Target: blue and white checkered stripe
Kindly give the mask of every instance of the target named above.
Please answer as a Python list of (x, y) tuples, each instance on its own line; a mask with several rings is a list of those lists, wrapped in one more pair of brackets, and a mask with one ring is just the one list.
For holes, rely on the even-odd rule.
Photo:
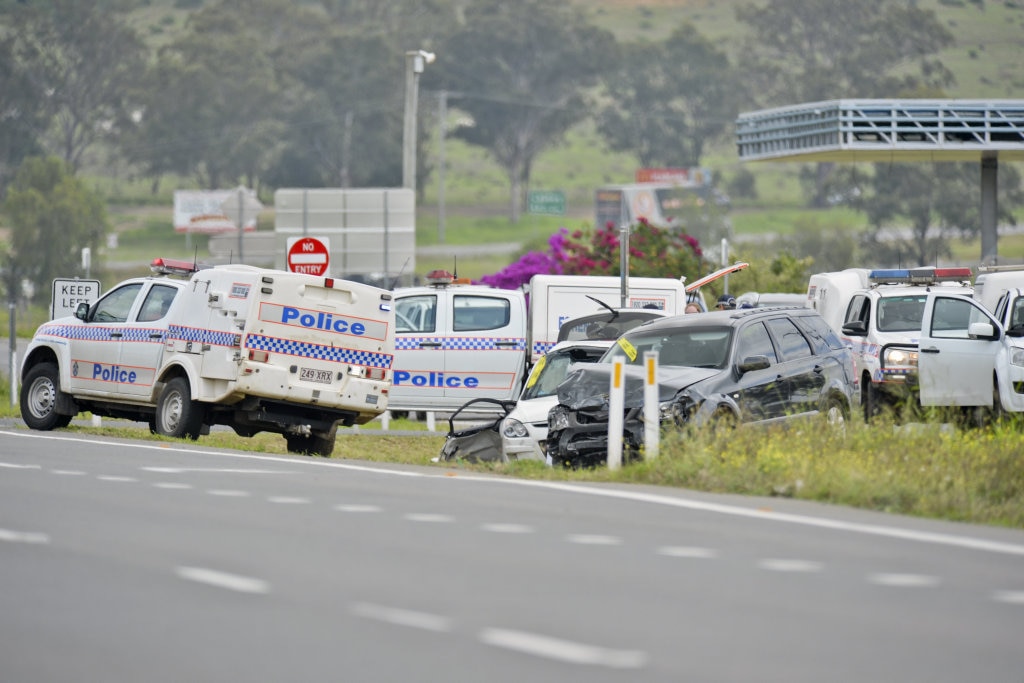
[(169, 339), (176, 340), (190, 341), (196, 343), (206, 344), (229, 347), (234, 346), (235, 333), (199, 328), (194, 328), (175, 325), (170, 325), (167, 335)]
[[(418, 337), (396, 336), (396, 350), (420, 350), (420, 344), (425, 342), (431, 344), (438, 344), (442, 346), (430, 348), (432, 350), (464, 350), (523, 351), (527, 348), (525, 338), (492, 337)], [(503, 346), (497, 346), (500, 341)], [(514, 345), (509, 344), (514, 341)]]
[(390, 368), (392, 364), (393, 356), (384, 354), (296, 341), (253, 334), (246, 336), (245, 347), (253, 349), (293, 356), (371, 367)]
[(533, 344), (532, 353), (535, 355), (543, 355), (547, 353), (555, 344), (554, 342), (548, 342), (538, 341)]
[[(146, 342), (156, 342), (163, 343), (166, 331), (160, 328), (148, 328), (110, 327), (91, 325), (46, 325), (39, 331), (40, 335), (52, 336), (72, 340)], [(151, 336), (156, 333), (160, 334), (159, 338)], [(113, 333), (117, 333), (118, 337), (113, 337)]]

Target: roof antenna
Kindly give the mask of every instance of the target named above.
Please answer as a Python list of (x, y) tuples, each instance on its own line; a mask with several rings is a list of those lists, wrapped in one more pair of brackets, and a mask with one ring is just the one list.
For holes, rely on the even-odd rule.
[(458, 279), (457, 262), (457, 255), (453, 255), (454, 269), (453, 277), (456, 281)]
[(198, 271), (198, 244), (196, 244), (195, 247), (194, 254), (193, 269), (194, 271)]
[(394, 278), (390, 287), (391, 290), (394, 290), (410, 261), (411, 257), (408, 257), (399, 272)]

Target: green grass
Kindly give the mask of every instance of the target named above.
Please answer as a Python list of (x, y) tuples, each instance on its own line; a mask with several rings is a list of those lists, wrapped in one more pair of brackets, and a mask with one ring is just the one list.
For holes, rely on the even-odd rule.
[[(800, 499), (891, 513), (1024, 529), (1024, 436), (1019, 419), (989, 428), (960, 430), (938, 422), (900, 426), (884, 419), (870, 425), (854, 418), (841, 430), (823, 430), (811, 422), (788, 428), (692, 431), (665, 434), (658, 459), (629, 463), (616, 472), (603, 468), (575, 471), (549, 468), (538, 462), (488, 463), (433, 463), (443, 446), (447, 425), (439, 421), (438, 432), (414, 436), (362, 433), (358, 430), (341, 430), (332, 458), (426, 466), (448, 471), (469, 471), (545, 480), (642, 484), (720, 493)], [(225, 431), (216, 431), (200, 439), (199, 445), (287, 455), (283, 438), (266, 432), (246, 439)], [(77, 434), (165, 441), (176, 440), (150, 435), (146, 428), (72, 426), (68, 430)], [(422, 423), (394, 420), (390, 429), (423, 429)], [(375, 422), (360, 429), (380, 427)]]

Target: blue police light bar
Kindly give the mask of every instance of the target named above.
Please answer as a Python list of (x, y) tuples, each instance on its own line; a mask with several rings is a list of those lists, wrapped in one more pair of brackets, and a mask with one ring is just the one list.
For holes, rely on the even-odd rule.
[(944, 268), (926, 267), (911, 269), (881, 269), (870, 271), (868, 277), (870, 283), (877, 284), (931, 284), (939, 282), (958, 281), (965, 281), (970, 280), (972, 273), (970, 267), (950, 267)]

